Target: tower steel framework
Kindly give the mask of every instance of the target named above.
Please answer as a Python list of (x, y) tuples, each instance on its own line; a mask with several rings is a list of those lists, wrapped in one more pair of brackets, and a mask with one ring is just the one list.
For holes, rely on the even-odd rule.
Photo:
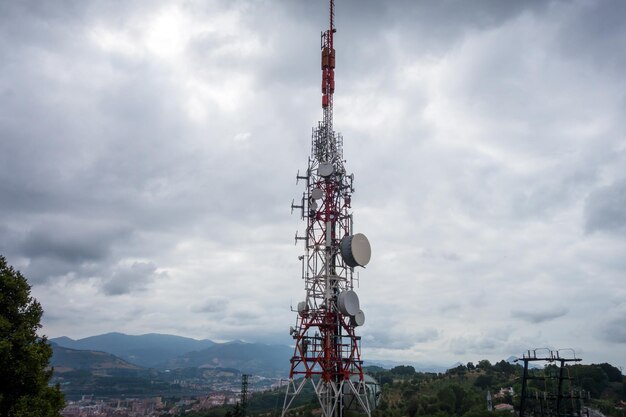
[(296, 242), (304, 242), (304, 254), (298, 258), (302, 261), (302, 277), (305, 289), (305, 299), (298, 304), (296, 322), (290, 331), (295, 341), (294, 353), (291, 362), (289, 379), (282, 412), (283, 417), (287, 414), (294, 400), (307, 384), (311, 384), (318, 398), (323, 417), (341, 417), (346, 409), (356, 409), (371, 416), (367, 385), (364, 378), (360, 339), (354, 328), (364, 323), (364, 315), (359, 306), (358, 298), (353, 290), (355, 281), (354, 269), (369, 262), (371, 246), (363, 234), (353, 235), (353, 218), (351, 208), (351, 196), (354, 191), (352, 175), (346, 172), (343, 157), (343, 137), (333, 130), (333, 96), (335, 88), (334, 1), (330, 0), (329, 28), (321, 34), (322, 108), (322, 119), (312, 131), (310, 156), (305, 176), (297, 173), (297, 182), (303, 180), (306, 185), (300, 204), (292, 204), (292, 211), (297, 208), (306, 224), (304, 236), (295, 236)]
[(246, 374), (242, 374), (241, 393), (240, 398), (239, 417), (246, 417), (247, 413), (248, 400), (248, 396), (249, 376), (251, 375)]
[[(583, 401), (589, 398), (589, 393), (576, 386), (574, 378), (570, 374), (567, 364), (579, 362), (583, 359), (577, 358), (573, 349), (552, 350), (545, 348), (530, 350), (515, 362), (523, 361), (524, 365), (522, 380), (522, 389), (520, 401), (519, 417), (580, 417), (584, 414), (583, 409)], [(528, 364), (532, 363), (539, 362), (558, 365), (554, 367), (541, 367), (537, 369), (530, 369)], [(532, 381), (538, 386), (544, 386), (542, 390), (529, 386)]]

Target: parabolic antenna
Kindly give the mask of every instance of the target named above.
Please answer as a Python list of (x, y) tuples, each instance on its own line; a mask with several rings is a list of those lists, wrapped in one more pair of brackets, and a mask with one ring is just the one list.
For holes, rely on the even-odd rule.
[(363, 311), (359, 310), (354, 316), (352, 316), (350, 320), (352, 325), (357, 326), (363, 326), (365, 322), (365, 316)]
[(311, 195), (314, 200), (318, 200), (322, 198), (323, 196), (323, 191), (319, 188), (313, 188), (311, 192)]
[(315, 201), (311, 201), (309, 205), (309, 208), (312, 210), (316, 210), (318, 209), (318, 205)]
[[(363, 381), (365, 382), (366, 392), (369, 404), (372, 409), (377, 407), (380, 399), (381, 389), (379, 383), (371, 376), (363, 373)], [(347, 383), (343, 387), (345, 408), (349, 410), (355, 410), (360, 411), (362, 410), (357, 399), (354, 394), (351, 388)], [(359, 374), (355, 375), (351, 375), (350, 380), (355, 384), (359, 383)]]
[(340, 251), (343, 259), (346, 264), (351, 267), (364, 266), (369, 263), (371, 256), (371, 247), (368, 240), (365, 235), (358, 233), (358, 234), (346, 236), (340, 241)]
[(337, 300), (337, 305), (340, 311), (345, 315), (353, 316), (357, 314), (360, 310), (359, 304), (359, 300), (357, 295), (353, 290), (348, 290), (340, 293)]
[(321, 162), (318, 167), (318, 175), (322, 176), (323, 177), (327, 177), (333, 174), (334, 170), (334, 168), (332, 164), (327, 162)]

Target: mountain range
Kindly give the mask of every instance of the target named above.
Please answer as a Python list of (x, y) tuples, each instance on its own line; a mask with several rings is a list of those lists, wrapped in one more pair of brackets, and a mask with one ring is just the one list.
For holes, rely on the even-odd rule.
[(206, 349), (190, 352), (170, 360), (160, 366), (161, 368), (174, 369), (191, 367), (196, 368), (216, 367), (225, 368), (234, 368), (248, 374), (283, 377), (289, 370), (289, 361), (293, 353), (293, 348), (283, 345), (274, 345), (254, 344), (237, 341), (221, 344), (216, 344)]
[(212, 346), (216, 343), (208, 339), (200, 340), (178, 336), (154, 333), (141, 335), (128, 335), (121, 333), (113, 332), (75, 340), (65, 336), (49, 340), (62, 347), (79, 350), (86, 350), (107, 352), (133, 364), (143, 367), (155, 367), (166, 362), (189, 352), (202, 350)]
[(53, 355), (50, 364), (54, 369), (56, 373), (63, 373), (76, 370), (97, 372), (115, 369), (128, 370), (141, 370), (142, 368), (134, 364), (132, 364), (116, 356), (106, 352), (85, 350), (79, 350), (62, 347), (52, 341)]
[(199, 340), (177, 336), (160, 334), (130, 335), (119, 333), (108, 333), (77, 340), (64, 337), (50, 339), (53, 350), (52, 366), (59, 372), (63, 370), (95, 370), (108, 368), (117, 369), (129, 369), (152, 368), (160, 370), (188, 368), (231, 368), (246, 373), (270, 377), (282, 377), (288, 372), (289, 360), (293, 353), (293, 348), (283, 345), (268, 345), (256, 343), (247, 343), (239, 341), (224, 343), (218, 343), (208, 340)]

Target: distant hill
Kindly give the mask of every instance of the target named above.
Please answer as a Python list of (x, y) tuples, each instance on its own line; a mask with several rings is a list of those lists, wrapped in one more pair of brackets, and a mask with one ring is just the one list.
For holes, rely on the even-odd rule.
[(371, 367), (375, 366), (380, 367), (386, 369), (390, 369), (399, 366), (408, 365), (413, 366), (416, 371), (421, 372), (435, 372), (433, 373), (443, 372), (458, 365), (458, 364), (451, 366), (446, 366), (435, 364), (429, 364), (406, 361), (405, 362), (389, 360), (379, 360), (375, 359), (373, 360), (365, 360), (364, 362), (365, 366)]
[[(199, 340), (177, 336), (160, 334), (148, 334), (136, 336), (119, 333), (109, 333), (76, 340), (66, 337), (52, 338), (49, 342), (68, 349), (90, 351), (85, 354), (84, 361), (88, 362), (95, 350), (100, 354), (106, 352), (129, 364), (160, 369), (205, 368), (230, 368), (240, 370), (241, 372), (270, 377), (275, 376), (285, 376), (289, 369), (289, 361), (293, 353), (293, 348), (283, 345), (269, 345), (237, 341), (219, 344), (208, 340)], [(67, 357), (67, 352), (59, 352), (59, 359)], [(79, 357), (79, 353), (73, 352), (74, 357)]]
[(77, 350), (63, 347), (53, 342), (51, 342), (53, 353), (50, 364), (54, 368), (56, 373), (62, 373), (72, 371), (83, 370), (95, 372), (110, 370), (141, 370), (142, 368), (136, 365), (129, 363), (114, 355), (105, 352), (85, 350)]
[(49, 340), (62, 347), (80, 350), (86, 350), (107, 352), (121, 358), (130, 363), (144, 367), (153, 367), (190, 352), (205, 349), (216, 344), (209, 340), (198, 340), (179, 336), (160, 334), (128, 335), (121, 333), (108, 333), (76, 340), (66, 337), (53, 338)]
[(289, 369), (289, 361), (293, 353), (293, 348), (283, 345), (268, 345), (255, 343), (231, 342), (232, 343), (216, 344), (206, 349), (187, 353), (177, 358), (164, 362), (160, 367), (170, 369), (197, 367), (213, 368), (217, 367), (226, 368), (234, 368), (246, 373), (270, 377), (286, 375)]

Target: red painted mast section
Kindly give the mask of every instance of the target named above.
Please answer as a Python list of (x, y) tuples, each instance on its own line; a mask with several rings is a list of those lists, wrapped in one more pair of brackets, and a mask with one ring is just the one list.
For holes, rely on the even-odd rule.
[(329, 107), (332, 107), (332, 98), (335, 86), (334, 76), (335, 60), (335, 50), (333, 44), (334, 33), (336, 30), (334, 26), (334, 0), (330, 0), (330, 18), (329, 29), (323, 33), (322, 38), (322, 106), (325, 110)]

